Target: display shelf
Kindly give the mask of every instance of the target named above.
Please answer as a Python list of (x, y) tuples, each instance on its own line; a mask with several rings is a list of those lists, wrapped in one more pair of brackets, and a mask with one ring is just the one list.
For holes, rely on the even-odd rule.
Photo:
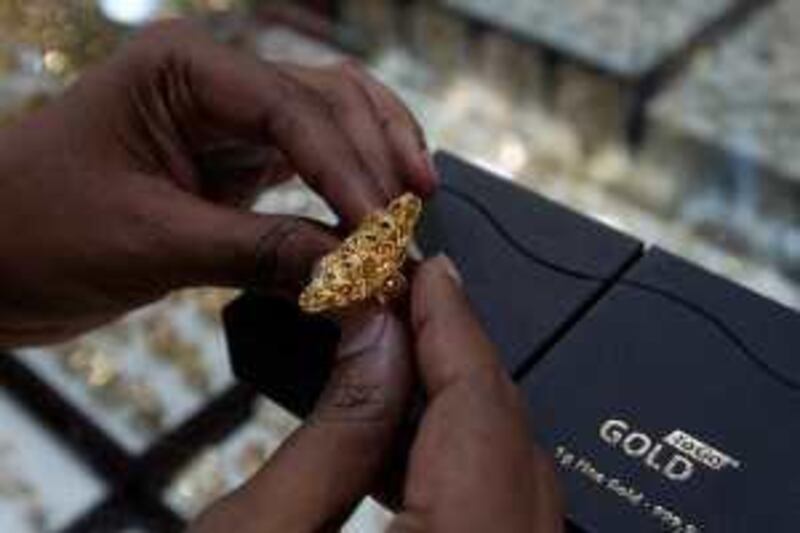
[(208, 446), (169, 483), (164, 493), (164, 500), (170, 508), (186, 519), (191, 519), (216, 499), (240, 486), (261, 466), (287, 436), (299, 425), (299, 421), (273, 403), (266, 400), (259, 400), (253, 416), (242, 426), (220, 443)]
[(762, 12), (719, 47), (706, 50), (672, 89), (660, 96), (650, 111), (650, 130), (647, 149), (648, 156), (672, 168), (694, 182), (695, 201), (690, 214), (698, 223), (714, 226), (755, 249), (756, 254), (768, 257), (796, 274), (800, 269), (800, 229), (796, 215), (800, 199), (800, 101), (796, 96), (800, 75), (796, 58), (800, 48), (800, 6), (791, 0), (779, 2)]
[(780, 2), (762, 13), (719, 47), (707, 50), (699, 56), (675, 87), (660, 97), (652, 109), (652, 118), (659, 126), (680, 130), (688, 137), (694, 137), (722, 147), (733, 155), (752, 160), (759, 165), (772, 168), (791, 180), (800, 183), (800, 157), (796, 148), (800, 139), (800, 108), (796, 93), (800, 72), (796, 59), (800, 46), (800, 6), (790, 0)]
[[(269, 458), (281, 444), (300, 424), (299, 420), (276, 404), (266, 399), (259, 399), (252, 417), (234, 432), (217, 444), (207, 447), (166, 486), (163, 495), (166, 505), (187, 521), (193, 519), (214, 501), (236, 489), (248, 480)], [(392, 515), (368, 497), (358, 508), (342, 530), (349, 533), (385, 530)]]
[[(572, 121), (592, 146), (599, 146), (608, 138), (621, 139), (638, 148), (643, 137), (647, 104), (669, 83), (700, 47), (711, 46), (731, 32), (767, 3), (759, 0), (715, 0), (700, 3), (683, 0), (672, 2), (626, 0), (621, 2), (570, 0), (566, 2), (499, 0), (490, 2), (463, 0), (375, 2), (371, 10), (359, 9), (362, 0), (342, 0), (340, 12), (352, 14), (341, 18), (342, 27), (359, 28), (375, 35), (372, 56), (386, 46), (406, 48), (433, 66), (437, 76), (446, 78), (453, 73), (474, 69), (486, 80), (505, 86), (512, 97), (521, 100), (539, 100)], [(377, 25), (370, 11), (379, 9), (393, 15), (376, 18), (385, 22)]]
[[(255, 394), (249, 387), (236, 386), (206, 405), (202, 411), (162, 438), (139, 457), (128, 456), (126, 463), (126, 471), (120, 472), (112, 479), (115, 492), (105, 501), (70, 524), (62, 533), (85, 533), (89, 532), (106, 533), (110, 531), (141, 531), (161, 533), (184, 531), (187, 521), (160, 501), (160, 495), (165, 485), (182, 469), (203, 451), (226, 437), (251, 416)], [(91, 457), (95, 450), (85, 449), (84, 454)]]
[(132, 506), (129, 498), (124, 498), (118, 496), (107, 499), (91, 511), (72, 523), (60, 533), (175, 533), (185, 530), (185, 523), (173, 513), (156, 502), (141, 501)]
[(214, 309), (204, 309), (202, 305), (221, 306), (228, 297), (224, 292), (190, 292), (176, 295), (168, 300), (133, 313), (120, 322), (62, 346), (19, 350), (19, 359), (81, 409), (99, 426), (115, 438), (129, 452), (140, 453), (166, 432), (199, 410), (207, 400), (219, 394), (232, 384), (223, 338), (218, 328)]
[(63, 398), (34, 372), (10, 355), (6, 354), (0, 360), (0, 369), (9, 390), (45, 427), (62, 437), (66, 446), (103, 478), (111, 494), (109, 500), (76, 518), (65, 528), (64, 532), (113, 531), (111, 525), (122, 527), (134, 524), (150, 524), (146, 530), (159, 532), (183, 530), (184, 520), (158, 502), (157, 496), (166, 482), (202, 449), (222, 439), (250, 416), (255, 395), (248, 387), (234, 386), (206, 404), (202, 410), (160, 438), (141, 455), (132, 455), (122, 448), (84, 413)]
[(53, 531), (63, 527), (100, 501), (106, 491), (106, 485), (67, 448), (26, 413), (15, 400), (4, 391), (0, 391), (0, 418), (3, 422), (4, 433), (0, 439), (0, 530), (19, 533)]
[(510, 31), (524, 39), (543, 44), (569, 56), (575, 56), (583, 62), (603, 70), (625, 76), (637, 76), (654, 68), (670, 56), (681, 50), (708, 26), (731, 10), (739, 0), (709, 0), (702, 2), (691, 0), (674, 0), (667, 2), (660, 0), (564, 0), (557, 2), (541, 0), (442, 0), (446, 6), (488, 25)]
[[(518, 30), (457, 13), (455, 0), (442, 4), (414, 2), (362, 2), (351, 5), (370, 5), (371, 12), (349, 11), (349, 25), (358, 25), (359, 15), (393, 46), (370, 55), (368, 68), (403, 97), (424, 125), (433, 146), (448, 148), (493, 168), (510, 179), (527, 175), (522, 184), (648, 241), (657, 243), (795, 308), (800, 308), (799, 288), (764, 260), (773, 256), (708, 238), (709, 228), (687, 217), (685, 200), (696, 195), (695, 185), (708, 171), (724, 177), (734, 153), (737, 168), (769, 171), (791, 192), (796, 167), (793, 102), (796, 8), (788, 2), (747, 22), (751, 1), (720, 0), (692, 6), (691, 43), (672, 48), (662, 39), (681, 34), (665, 32), (632, 56), (602, 48), (581, 53), (581, 39), (562, 47), (554, 40), (524, 38)], [(0, 358), (0, 371), (15, 402), (8, 403), (0, 393), (0, 419), (12, 429), (35, 423), (16, 403), (24, 404), (46, 429), (7, 431), (25, 453), (34, 455), (49, 475), (41, 500), (56, 497), (65, 507), (46, 512), (47, 529), (81, 532), (169, 532), (182, 530), (188, 520), (209, 503), (208, 494), (224, 494), (242, 482), (268, 457), (297, 423), (265, 403), (253, 409), (254, 392), (233, 383), (214, 310), (224, 299), (191, 291), (136, 313), (116, 327), (99, 331), (68, 346), (23, 351), (17, 356)], [(326, 65), (346, 57), (337, 47), (284, 26), (268, 26), (235, 40), (264, 58)], [(672, 89), (653, 108), (648, 148), (674, 156), (651, 163), (630, 157), (618, 132), (630, 128), (635, 108), (641, 110), (655, 91), (652, 73), (677, 58), (685, 61), (693, 50), (699, 51), (685, 78), (672, 78)], [(333, 224), (337, 219), (322, 200), (296, 179), (270, 190), (256, 205), (259, 212), (297, 214)], [(30, 93), (47, 95), (36, 72), (0, 87), (0, 116), (16, 117), (13, 107), (37, 103)], [(182, 339), (197, 346), (207, 372), (199, 372), (179, 349), (166, 357), (153, 353), (154, 338), (172, 338), (156, 325), (169, 323)], [(98, 390), (116, 373), (145, 386), (141, 413), (118, 404), (119, 399)], [(370, 501), (346, 531), (382, 531), (390, 515)], [(70, 353), (87, 346), (108, 356), (93, 365), (67, 367)], [(31, 515), (8, 513), (0, 508), (0, 531), (27, 531)], [(730, 185), (712, 187), (710, 197), (720, 220), (737, 218), (725, 203)], [(760, 196), (772, 211), (798, 206), (791, 194)], [(623, 45), (644, 37), (646, 27), (616, 36)], [(718, 49), (708, 30), (711, 26), (731, 37)], [(26, 473), (28, 458), (15, 461), (13, 473)], [(761, 220), (742, 218), (749, 231), (757, 232)], [(731, 7), (723, 17), (711, 13), (713, 6)], [(668, 133), (685, 144), (659, 143)], [(732, 12), (747, 24), (738, 32)], [(713, 165), (693, 168), (688, 162), (702, 160)], [(668, 17), (648, 24), (679, 24)], [(671, 3), (641, 9), (670, 10)], [(574, 30), (568, 37), (596, 38)], [(631, 9), (632, 0), (623, 1), (620, 9)], [(778, 39), (766, 46), (768, 33)], [(0, 444), (0, 470), (5, 450)], [(596, 59), (607, 53), (617, 59)], [(70, 492), (62, 499), (63, 484)]]

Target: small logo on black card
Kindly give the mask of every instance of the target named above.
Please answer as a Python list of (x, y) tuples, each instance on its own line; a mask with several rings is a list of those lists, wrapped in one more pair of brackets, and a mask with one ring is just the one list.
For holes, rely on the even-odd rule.
[(740, 468), (740, 462), (697, 438), (687, 433), (680, 430), (675, 430), (661, 440), (698, 462), (713, 470), (722, 470), (727, 467)]
[(608, 419), (600, 427), (600, 436), (603, 441), (615, 448), (619, 449), (629, 457), (640, 460), (647, 466), (658, 472), (671, 481), (682, 482), (688, 480), (693, 474), (698, 463), (712, 470), (719, 471), (729, 467), (740, 468), (740, 462), (701, 440), (681, 430), (675, 430), (659, 439), (634, 428), (624, 420)]

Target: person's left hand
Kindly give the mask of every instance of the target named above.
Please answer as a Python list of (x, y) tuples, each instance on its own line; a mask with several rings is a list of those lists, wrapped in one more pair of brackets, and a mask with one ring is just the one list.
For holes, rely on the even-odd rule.
[(423, 194), (433, 189), (435, 177), (421, 132), (409, 112), (390, 91), (351, 63), (322, 69), (262, 62), (226, 48), (185, 22), (168, 22), (146, 30), (113, 59), (90, 72), (54, 103), (0, 134), (0, 347), (60, 340), (96, 326), (179, 287), (205, 285), (252, 286), (295, 293), (316, 259), (335, 245), (336, 239), (316, 225), (290, 217), (256, 215), (243, 209), (262, 187), (282, 180), (296, 172), (331, 204), (347, 228), (408, 188)]

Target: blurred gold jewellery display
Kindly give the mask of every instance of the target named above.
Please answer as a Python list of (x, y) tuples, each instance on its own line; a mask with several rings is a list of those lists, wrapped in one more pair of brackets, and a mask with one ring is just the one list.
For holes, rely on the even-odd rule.
[(410, 193), (406, 193), (391, 202), (386, 209), (369, 214), (354, 232), (335, 250), (321, 259), (318, 271), (300, 296), (299, 303), (303, 310), (312, 314), (333, 309), (339, 309), (374, 299), (383, 304), (404, 291), (407, 285), (405, 278), (401, 272), (407, 256), (407, 249), (413, 236), (414, 229), (422, 208), (422, 200)]

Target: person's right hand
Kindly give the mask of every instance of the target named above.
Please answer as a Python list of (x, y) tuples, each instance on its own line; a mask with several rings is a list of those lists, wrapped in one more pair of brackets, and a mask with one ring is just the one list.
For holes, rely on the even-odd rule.
[(560, 495), (551, 461), (532, 441), (523, 404), (518, 391), (507, 375), (461, 289), (459, 276), (450, 261), (442, 256), (423, 264), (416, 275), (412, 291), (412, 325), (416, 340), (416, 360), (429, 401), (412, 448), (404, 491), (403, 509), (390, 528), (391, 533), (420, 532), (560, 532), (563, 528)]

